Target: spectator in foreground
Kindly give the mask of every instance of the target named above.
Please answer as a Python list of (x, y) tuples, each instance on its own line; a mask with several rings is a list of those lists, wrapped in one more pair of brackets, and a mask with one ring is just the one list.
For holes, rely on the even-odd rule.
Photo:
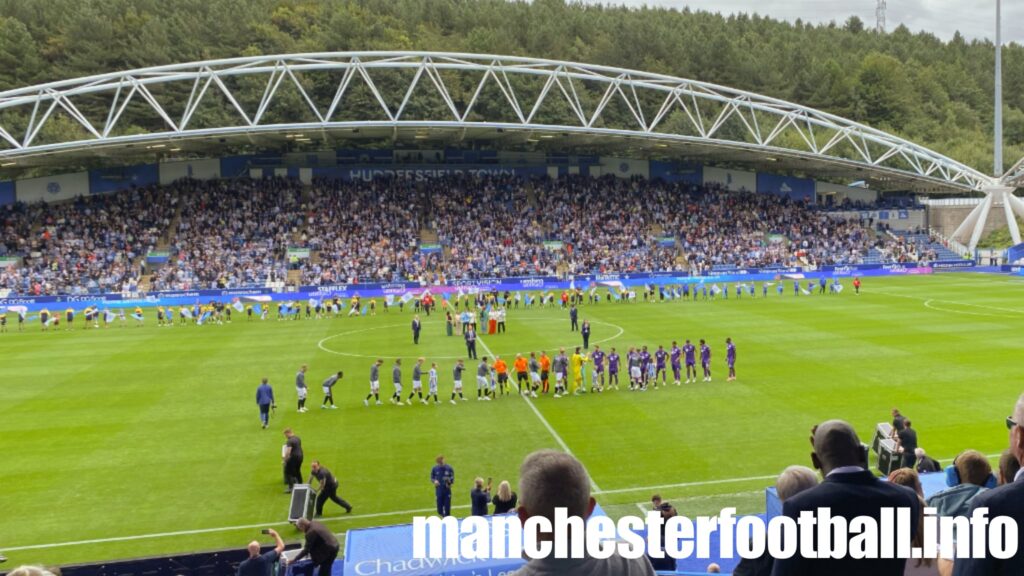
[[(1024, 520), (1024, 469), (1020, 469), (1016, 473), (1013, 481), (1007, 484), (978, 495), (972, 500), (970, 514), (980, 508), (988, 508), (990, 517), (1007, 516), (1013, 519), (1019, 526)], [(1010, 559), (1002, 560), (990, 557), (974, 558), (958, 558), (954, 564), (954, 576), (976, 576), (1024, 574), (1024, 554), (1018, 552)], [(1024, 465), (1024, 395), (1021, 395), (1016, 404), (1012, 416), (1006, 419), (1006, 425), (1010, 429), (1009, 448), (1019, 464)]]
[[(783, 514), (796, 521), (803, 511), (815, 512), (820, 508), (830, 508), (833, 517), (842, 517), (848, 520), (861, 516), (871, 517), (878, 523), (883, 508), (910, 508), (912, 517), (922, 514), (918, 497), (911, 489), (881, 481), (868, 470), (868, 448), (863, 444), (850, 424), (839, 420), (829, 420), (816, 427), (812, 433), (812, 462), (825, 478), (822, 483), (791, 498), (783, 503)], [(806, 559), (797, 554), (787, 559), (780, 559), (775, 562), (772, 574), (778, 576), (813, 574), (827, 574), (831, 576), (860, 576), (866, 574), (874, 576), (902, 576), (905, 565), (905, 559), (856, 560), (851, 558), (831, 559)], [(910, 537), (917, 534), (916, 525)]]
[[(550, 450), (541, 450), (527, 456), (520, 468), (520, 485), (521, 497), (518, 514), (523, 523), (532, 516), (541, 516), (553, 521), (555, 508), (566, 508), (569, 516), (581, 517), (585, 522), (591, 514), (596, 504), (590, 493), (590, 478), (584, 466), (572, 455)], [(559, 575), (564, 576), (654, 576), (654, 571), (646, 557), (630, 560), (615, 554), (606, 559), (597, 559), (592, 557), (559, 559), (552, 556), (532, 560), (512, 574), (519, 576)], [(551, 534), (537, 534), (538, 540), (553, 539)]]
[(318, 570), (316, 576), (331, 576), (332, 568), (340, 549), (339, 543), (333, 533), (325, 526), (319, 522), (301, 518), (295, 524), (297, 529), (305, 535), (305, 541), (302, 549), (292, 562), (297, 562), (308, 555)]
[(239, 564), (237, 571), (237, 576), (272, 576), (274, 573), (274, 566), (279, 561), (281, 553), (284, 551), (285, 545), (279, 534), (274, 529), (269, 529), (264, 531), (275, 539), (275, 548), (265, 553), (261, 553), (261, 546), (259, 542), (255, 540), (249, 543), (247, 549), (249, 554), (248, 558)]
[[(818, 485), (818, 478), (814, 471), (807, 467), (794, 465), (786, 468), (779, 476), (776, 482), (776, 489), (779, 498), (783, 503), (794, 496)], [(733, 576), (770, 576), (775, 559), (767, 551), (758, 559), (741, 559), (733, 572)]]
[(924, 497), (923, 489), (919, 475), (915, 470), (908, 468), (901, 468), (891, 472), (888, 477), (888, 481), (895, 484), (907, 487), (913, 490), (922, 498)]
[(483, 478), (477, 477), (474, 483), (474, 487), (471, 491), (471, 516), (484, 516), (488, 515), (488, 503), (490, 499), (491, 482), (490, 478), (485, 486)]
[[(663, 521), (660, 529), (661, 533), (660, 541), (662, 544), (662, 551), (664, 551), (666, 539), (667, 525), (668, 520), (678, 515), (677, 510), (668, 502), (660, 501), (659, 497), (660, 504), (653, 510), (659, 511)], [(648, 556), (652, 566), (657, 571), (670, 572), (674, 572), (677, 567), (676, 559), (667, 554), (663, 554), (663, 558), (656, 558), (652, 556)]]
[[(888, 477), (889, 482), (910, 488), (916, 492), (921, 509), (917, 522), (917, 532), (911, 545), (919, 548), (923, 546), (923, 525), (924, 519), (923, 510), (926, 505), (924, 499), (922, 486), (917, 471), (909, 468), (902, 468), (892, 471)], [(939, 571), (938, 565), (934, 559), (918, 559), (909, 561), (904, 572), (904, 576), (935, 576), (943, 573)]]
[(939, 472), (942, 470), (941, 464), (936, 460), (928, 456), (923, 448), (918, 447), (915, 451), (916, 461), (917, 459), (916, 470), (919, 474)]
[(498, 489), (492, 500), (494, 506), (493, 515), (504, 514), (515, 510), (518, 500), (517, 494), (511, 490), (510, 485), (508, 481), (502, 481), (499, 485)]
[(946, 481), (949, 487), (931, 496), (927, 501), (928, 506), (936, 508), (938, 516), (964, 516), (968, 513), (972, 499), (989, 488), (994, 488), (996, 484), (996, 479), (987, 458), (977, 450), (967, 450), (958, 455), (947, 475)]
[(1015, 477), (1022, 465), (1018, 462), (1011, 449), (1007, 449), (1002, 452), (999, 463), (998, 478), (998, 484), (1001, 486), (1013, 482)]

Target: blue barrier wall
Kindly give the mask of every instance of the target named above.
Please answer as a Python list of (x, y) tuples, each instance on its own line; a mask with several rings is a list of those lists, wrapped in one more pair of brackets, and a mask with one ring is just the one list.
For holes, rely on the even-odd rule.
[(15, 202), (15, 183), (12, 181), (0, 182), (0, 206), (12, 204)]
[(146, 164), (134, 166), (98, 169), (89, 171), (89, 190), (90, 194), (110, 193), (131, 188), (153, 185), (159, 183), (159, 169), (157, 164)]

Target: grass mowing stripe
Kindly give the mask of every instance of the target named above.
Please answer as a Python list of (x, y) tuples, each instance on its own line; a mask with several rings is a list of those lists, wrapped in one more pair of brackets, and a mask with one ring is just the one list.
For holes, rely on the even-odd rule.
[[(547, 430), (566, 453), (573, 455), (572, 451), (561, 437), (548, 421), (536, 407), (529, 397), (521, 394), (517, 383), (512, 383), (516, 389), (517, 395), (523, 399)], [(478, 337), (479, 342), (489, 356), (493, 358), (494, 354), (486, 344), (482, 337)], [(593, 493), (600, 493), (600, 489), (591, 476), (590, 481)]]

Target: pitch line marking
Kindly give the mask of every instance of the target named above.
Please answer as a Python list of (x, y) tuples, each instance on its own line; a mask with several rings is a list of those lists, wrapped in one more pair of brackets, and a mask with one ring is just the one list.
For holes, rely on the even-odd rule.
[[(974, 313), (955, 311), (930, 306), (929, 304), (933, 302), (947, 303), (955, 305), (986, 309), (1020, 315), (1024, 315), (1024, 310), (1005, 308), (993, 306), (977, 304), (972, 304), (964, 302), (933, 298), (924, 298), (916, 296), (891, 293), (887, 292), (873, 292), (871, 293), (894, 297), (924, 301), (925, 307), (935, 310), (947, 312), (976, 315), (984, 315), (979, 313)], [(983, 314), (987, 316), (997, 316), (990, 314)]]
[[(230, 531), (249, 530), (271, 526), (285, 526), (291, 523), (286, 522), (267, 522), (254, 524), (147, 534), (45, 544), (1, 548), (0, 551), (8, 552), (104, 543), (120, 542), (214, 533)], [(593, 491), (594, 496), (654, 490), (712, 485), (770, 479), (777, 479), (776, 475), (692, 482), (679, 484), (620, 489), (603, 491), (597, 490)], [(365, 514), (347, 515), (320, 518), (320, 522), (328, 522), (389, 517), (393, 516), (423, 514), (435, 512), (437, 508), (426, 508), (422, 509)], [(470, 505), (454, 505), (451, 509), (467, 509)], [(1001, 454), (986, 455), (990, 459), (999, 458)], [(708, 496), (727, 496), (741, 493), (717, 494)], [(954, 458), (943, 458), (939, 462), (951, 462)]]
[[(948, 301), (932, 299), (929, 299), (924, 302), (924, 307), (932, 310), (949, 313), (987, 317), (1005, 318), (1007, 314), (999, 314), (980, 312), (976, 312), (952, 310), (946, 308), (942, 308), (932, 305), (933, 302), (948, 302)], [(992, 307), (962, 303), (955, 303), (960, 306), (968, 306), (982, 308), (987, 308), (996, 309)]]
[[(544, 426), (556, 441), (567, 454), (574, 455), (566, 443), (543, 415), (537, 408), (529, 397), (523, 395), (519, 389), (518, 384), (514, 382), (511, 384), (515, 387), (517, 396), (523, 399)], [(483, 340), (482, 336), (477, 338), (480, 344), (490, 357), (494, 357), (493, 353)], [(596, 494), (602, 492), (592, 477), (590, 479), (592, 494)]]

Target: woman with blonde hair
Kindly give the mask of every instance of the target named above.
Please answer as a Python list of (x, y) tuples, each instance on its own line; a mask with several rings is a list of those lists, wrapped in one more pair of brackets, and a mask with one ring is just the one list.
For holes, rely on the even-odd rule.
[(510, 485), (508, 481), (502, 481), (499, 485), (497, 491), (492, 500), (494, 507), (493, 515), (504, 514), (515, 510), (518, 498), (516, 493), (511, 490)]

